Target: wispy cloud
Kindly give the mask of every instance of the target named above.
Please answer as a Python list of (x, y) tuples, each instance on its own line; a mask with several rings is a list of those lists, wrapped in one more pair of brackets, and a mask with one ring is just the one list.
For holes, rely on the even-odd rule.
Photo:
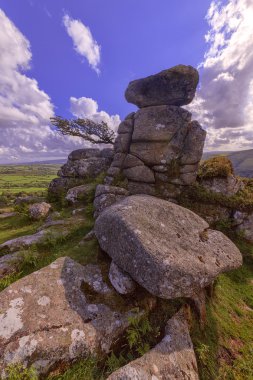
[(253, 121), (253, 11), (253, 5), (252, 0), (226, 0), (226, 3), (215, 0), (211, 4), (206, 17), (210, 27), (209, 31), (205, 37), (208, 48), (203, 62), (200, 66), (201, 78), (201, 87), (195, 100), (190, 107), (197, 119), (202, 121), (203, 126), (207, 128), (208, 134), (206, 148), (211, 149), (228, 150), (253, 148), (253, 133), (252, 129)]
[(66, 13), (63, 18), (63, 23), (69, 36), (73, 39), (74, 48), (77, 53), (86, 58), (91, 67), (95, 70), (98, 75), (100, 73), (99, 66), (101, 58), (101, 48), (93, 37), (90, 29), (79, 20), (73, 19)]

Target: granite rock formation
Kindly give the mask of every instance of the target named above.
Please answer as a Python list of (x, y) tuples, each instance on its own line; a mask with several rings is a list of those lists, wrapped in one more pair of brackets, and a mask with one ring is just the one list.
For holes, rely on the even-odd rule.
[(202, 155), (206, 133), (196, 121), (191, 121), (191, 113), (179, 106), (187, 104), (193, 99), (198, 81), (198, 74), (196, 70), (188, 66), (180, 65), (147, 78), (131, 82), (126, 92), (127, 100), (139, 106), (140, 110), (127, 116), (125, 120), (120, 124), (114, 148), (115, 152), (114, 159), (108, 172), (107, 183), (113, 183), (113, 179), (122, 176), (127, 179), (127, 184), (130, 194), (138, 194), (143, 193), (169, 199), (177, 197), (180, 193), (184, 186), (194, 183), (197, 175), (198, 165)]
[(62, 166), (58, 173), (58, 177), (51, 181), (49, 188), (49, 195), (53, 197), (58, 197), (66, 194), (69, 189), (82, 185), (86, 183), (90, 180), (91, 182), (101, 173), (106, 172), (110, 165), (112, 161), (113, 157), (113, 149), (107, 148), (101, 150), (97, 149), (87, 148), (73, 151), (69, 154), (67, 163)]

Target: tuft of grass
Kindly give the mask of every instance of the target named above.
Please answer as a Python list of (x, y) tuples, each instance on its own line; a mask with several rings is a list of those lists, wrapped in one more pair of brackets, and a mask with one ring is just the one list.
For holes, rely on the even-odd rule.
[(5, 379), (8, 380), (38, 380), (37, 372), (36, 372), (35, 368), (31, 367), (29, 368), (25, 368), (22, 364), (18, 363), (14, 363), (16, 364), (10, 364), (5, 370)]
[(231, 162), (227, 157), (223, 156), (217, 156), (208, 159), (202, 162), (199, 167), (198, 176), (201, 179), (207, 179), (217, 177), (221, 178), (225, 178), (233, 174), (234, 174), (234, 172), (233, 167)]

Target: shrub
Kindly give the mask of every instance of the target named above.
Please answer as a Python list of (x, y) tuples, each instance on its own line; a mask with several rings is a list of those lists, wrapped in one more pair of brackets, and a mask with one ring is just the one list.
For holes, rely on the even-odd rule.
[(22, 364), (17, 363), (8, 365), (5, 371), (5, 379), (10, 380), (38, 380), (37, 372), (36, 371), (33, 367), (27, 368), (25, 368)]
[(227, 157), (223, 156), (216, 156), (218, 157), (213, 157), (206, 160), (200, 165), (198, 173), (198, 177), (201, 179), (207, 179), (216, 177), (225, 178), (234, 173), (233, 167), (231, 162)]

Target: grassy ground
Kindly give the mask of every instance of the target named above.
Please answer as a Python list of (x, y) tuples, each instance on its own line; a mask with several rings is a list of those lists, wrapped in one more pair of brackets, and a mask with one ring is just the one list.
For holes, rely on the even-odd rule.
[[(200, 329), (196, 316), (192, 312), (191, 334), (197, 357), (201, 380), (253, 380), (253, 250), (253, 245), (245, 241), (242, 236), (238, 236), (233, 233), (230, 224), (223, 222), (215, 226), (224, 232), (237, 244), (244, 256), (244, 263), (242, 267), (229, 273), (219, 276), (215, 284), (213, 296), (207, 300), (207, 323), (204, 330)], [(62, 238), (49, 236), (45, 243), (32, 247), (24, 252), (24, 259), (16, 274), (9, 275), (0, 281), (0, 291), (11, 283), (24, 276), (49, 264), (60, 256), (68, 256), (82, 264), (100, 262), (107, 262), (107, 258), (101, 253), (97, 241), (93, 240), (80, 245), (79, 243), (87, 232), (91, 230), (94, 222), (90, 212), (82, 215), (83, 219), (71, 224), (68, 236)], [(139, 339), (134, 348), (130, 346), (129, 340), (131, 335), (126, 335), (126, 344), (123, 349), (111, 353), (102, 361), (98, 361), (94, 358), (89, 358), (76, 363), (63, 374), (48, 378), (56, 380), (103, 380), (118, 367), (123, 365), (135, 357), (137, 351), (141, 352), (147, 343), (151, 347), (154, 343), (154, 337), (159, 336), (158, 326), (162, 326), (161, 319), (169, 318), (173, 305), (164, 300), (159, 306), (159, 312), (153, 315), (147, 320), (131, 327), (138, 332)], [(35, 232), (42, 222), (31, 223), (27, 216), (22, 214), (11, 218), (0, 221), (0, 243), (12, 238)], [(65, 219), (72, 218), (70, 208), (64, 208), (60, 212)], [(23, 380), (29, 378), (19, 376), (14, 379)], [(86, 209), (91, 211), (91, 204)], [(18, 174), (13, 174), (14, 178)]]
[(57, 172), (61, 165), (52, 165), (48, 164), (46, 165), (0, 165), (0, 195), (3, 193), (21, 193), (19, 192), (33, 193), (45, 190), (52, 179), (56, 177)]

